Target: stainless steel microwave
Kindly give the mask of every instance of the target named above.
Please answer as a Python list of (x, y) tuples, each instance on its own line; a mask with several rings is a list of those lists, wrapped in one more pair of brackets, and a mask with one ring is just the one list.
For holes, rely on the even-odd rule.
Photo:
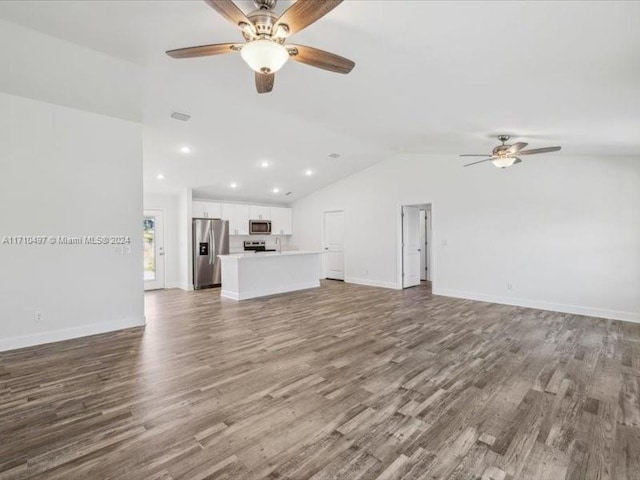
[(270, 235), (272, 231), (272, 224), (270, 220), (249, 220), (249, 233), (252, 235)]

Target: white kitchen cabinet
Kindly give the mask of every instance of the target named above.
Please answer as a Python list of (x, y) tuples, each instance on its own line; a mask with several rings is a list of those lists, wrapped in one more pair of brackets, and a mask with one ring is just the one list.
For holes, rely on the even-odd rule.
[(292, 235), (292, 209), (284, 207), (271, 207), (272, 235)]
[(198, 201), (193, 201), (192, 208), (192, 218), (204, 218), (204, 202)]
[(271, 220), (271, 207), (262, 206), (250, 205), (249, 210), (250, 220)]
[(230, 235), (249, 235), (249, 220), (250, 216), (249, 211), (249, 206), (241, 204), (221, 204), (221, 219), (229, 221), (229, 229)]
[(194, 201), (192, 207), (192, 218), (221, 218), (221, 204), (219, 203), (204, 201)]
[(234, 218), (235, 210), (235, 204), (228, 204), (224, 203), (226, 204), (221, 204), (221, 219), (223, 220), (227, 220), (231, 223), (233, 216)]

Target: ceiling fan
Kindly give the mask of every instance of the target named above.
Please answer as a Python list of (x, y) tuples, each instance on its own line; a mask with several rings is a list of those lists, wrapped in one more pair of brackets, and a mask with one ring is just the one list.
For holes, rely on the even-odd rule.
[(506, 168), (521, 162), (519, 156), (553, 152), (561, 150), (560, 146), (523, 150), (528, 144), (523, 142), (519, 142), (509, 145), (505, 143), (511, 139), (509, 135), (500, 135), (496, 138), (503, 143), (494, 148), (491, 154), (487, 155), (481, 154), (462, 154), (461, 157), (490, 157), (464, 165), (465, 167), (485, 162), (490, 161), (498, 168)]
[(279, 17), (273, 10), (278, 0), (254, 0), (257, 9), (246, 15), (230, 0), (204, 0), (207, 4), (225, 18), (235, 24), (240, 29), (246, 43), (230, 43), (206, 45), (172, 50), (165, 52), (170, 56), (177, 59), (207, 56), (239, 52), (244, 60), (255, 72), (255, 80), (258, 93), (267, 93), (272, 91), (276, 72), (290, 59), (312, 66), (334, 72), (347, 74), (356, 66), (354, 62), (332, 53), (306, 46), (284, 44), (287, 38), (315, 22), (339, 5), (343, 0), (298, 0)]

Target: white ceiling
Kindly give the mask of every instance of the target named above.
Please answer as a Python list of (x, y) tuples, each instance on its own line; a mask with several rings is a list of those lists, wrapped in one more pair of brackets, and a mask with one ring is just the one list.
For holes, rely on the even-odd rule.
[[(170, 192), (187, 185), (203, 196), (285, 204), (398, 152), (451, 154), (451, 161), (463, 163), (454, 154), (489, 152), (498, 133), (511, 133), (535, 147), (561, 144), (565, 155), (640, 155), (640, 2), (477, 2), (349, 0), (290, 41), (329, 50), (355, 60), (357, 68), (346, 77), (290, 62), (279, 72), (272, 95), (256, 95), (252, 73), (237, 55), (175, 61), (162, 53), (168, 49), (211, 43), (238, 41), (241, 37), (234, 27), (201, 1), (48, 1), (0, 2), (0, 18), (142, 65), (146, 74), (144, 102), (145, 148), (145, 190)], [(168, 118), (174, 109), (193, 115), (186, 124)], [(195, 152), (185, 157), (177, 150), (187, 143)], [(265, 158), (273, 164), (266, 171), (258, 165)], [(246, 11), (251, 10), (251, 1), (236, 2)], [(332, 151), (343, 154), (339, 160), (327, 158)], [(308, 167), (317, 172), (310, 178), (303, 174)], [(280, 12), (291, 2), (280, 2), (276, 8)], [(239, 184), (234, 192), (228, 186), (232, 180)], [(276, 185), (282, 192), (276, 196), (270, 192)]]

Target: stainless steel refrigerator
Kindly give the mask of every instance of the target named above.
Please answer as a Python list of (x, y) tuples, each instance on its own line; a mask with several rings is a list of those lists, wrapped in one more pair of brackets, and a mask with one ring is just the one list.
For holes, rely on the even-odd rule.
[(221, 261), (218, 257), (218, 255), (229, 253), (229, 222), (225, 220), (213, 219), (193, 219), (192, 223), (193, 229), (193, 281), (194, 289), (199, 289), (220, 286), (222, 281), (221, 276)]

